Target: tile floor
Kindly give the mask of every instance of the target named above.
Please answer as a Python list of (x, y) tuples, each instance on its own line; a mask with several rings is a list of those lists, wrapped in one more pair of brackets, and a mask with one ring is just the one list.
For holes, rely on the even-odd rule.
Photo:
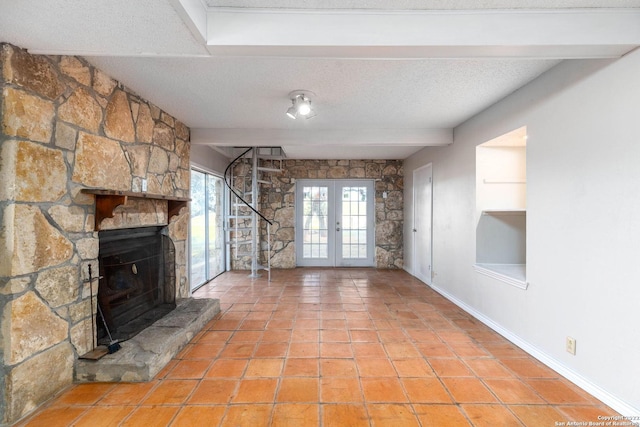
[(220, 298), (222, 310), (152, 382), (132, 384), (81, 384), (70, 388), (19, 425), (56, 427), (60, 426), (270, 426), (554, 426), (563, 421), (597, 421), (598, 415), (615, 415), (614, 411), (532, 358), (403, 271), (367, 269), (298, 269), (273, 271), (273, 281), (248, 279), (246, 272), (227, 272), (196, 292), (195, 296)]

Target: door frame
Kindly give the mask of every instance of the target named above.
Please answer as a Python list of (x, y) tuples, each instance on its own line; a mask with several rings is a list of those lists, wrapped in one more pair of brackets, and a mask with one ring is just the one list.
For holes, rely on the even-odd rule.
[[(412, 232), (413, 238), (412, 247), (413, 251), (412, 264), (413, 275), (424, 282), (428, 285), (432, 285), (433, 269), (433, 164), (429, 163), (413, 170), (413, 194), (412, 207), (413, 217)], [(417, 194), (420, 189), (416, 181), (417, 174), (427, 168), (431, 171), (428, 175), (429, 180), (426, 184), (430, 189), (428, 202), (429, 206), (425, 210), (418, 206), (417, 201)], [(419, 241), (427, 241), (429, 252), (427, 261), (428, 263), (428, 274), (425, 276), (420, 273), (420, 265), (421, 261), (425, 261), (417, 247)], [(428, 212), (429, 219), (428, 222), (428, 231), (425, 233), (418, 224), (418, 211), (423, 212)]]
[[(331, 267), (375, 267), (375, 180), (371, 179), (297, 179), (296, 183), (295, 202), (295, 233), (296, 255), (296, 266)], [(342, 224), (337, 225), (342, 208), (340, 195), (342, 187), (355, 186), (363, 186), (364, 183), (371, 193), (367, 198), (367, 235), (368, 253), (366, 258), (343, 258), (341, 249), (342, 239)], [(303, 216), (302, 208), (304, 195), (302, 189), (306, 186), (328, 186), (327, 195), (329, 206), (327, 214), (328, 242), (328, 251), (326, 259), (318, 258), (303, 258), (303, 235), (304, 227), (302, 226)]]

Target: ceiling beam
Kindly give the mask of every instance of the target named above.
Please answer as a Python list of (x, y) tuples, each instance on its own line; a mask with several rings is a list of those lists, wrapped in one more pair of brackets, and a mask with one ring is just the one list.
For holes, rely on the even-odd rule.
[(453, 129), (315, 129), (311, 130), (301, 129), (261, 129), (191, 128), (191, 144), (196, 145), (200, 144), (218, 146), (270, 146), (274, 145), (331, 146), (341, 146), (346, 144), (361, 146), (387, 146), (391, 145), (416, 146), (437, 146), (448, 145), (453, 142)]
[(618, 57), (640, 45), (640, 10), (618, 9), (506, 10), (460, 11), (406, 11), (300, 10), (229, 8), (208, 8), (207, 13), (207, 49), (215, 55), (359, 58), (391, 59), (404, 58), (458, 58), (481, 57), (542, 58), (605, 58)]

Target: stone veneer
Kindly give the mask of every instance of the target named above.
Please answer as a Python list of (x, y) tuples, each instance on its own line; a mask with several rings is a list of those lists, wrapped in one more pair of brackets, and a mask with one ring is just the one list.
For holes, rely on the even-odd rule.
[[(189, 128), (92, 66), (82, 58), (62, 56), (37, 56), (7, 44), (0, 44), (0, 235), (0, 360), (3, 366), (0, 381), (0, 424), (15, 422), (72, 382), (74, 360), (92, 348), (90, 287), (86, 281), (88, 263), (97, 273), (98, 233), (94, 231), (94, 197), (80, 192), (84, 188), (103, 188), (113, 190), (140, 191), (143, 178), (148, 181), (148, 193), (189, 197)], [(167, 201), (131, 199), (129, 203), (116, 209), (115, 216), (102, 222), (102, 229), (168, 224)], [(189, 213), (185, 207), (169, 224), (169, 233), (176, 246), (176, 280), (178, 297), (188, 297), (186, 247)], [(93, 281), (93, 293), (97, 292), (97, 281)]]
[[(399, 160), (297, 160), (289, 159), (283, 161), (283, 172), (262, 178), (273, 182), (272, 186), (260, 185), (260, 210), (273, 224), (271, 231), (272, 235), (272, 254), (271, 265), (275, 268), (294, 268), (296, 264), (295, 237), (295, 179), (375, 179), (375, 214), (376, 268), (403, 268), (403, 162)], [(250, 262), (247, 257), (233, 264), (234, 269), (250, 269)], [(239, 167), (234, 170), (241, 175), (247, 172), (244, 168)], [(263, 239), (266, 239), (266, 229), (262, 229)], [(266, 251), (262, 251), (262, 259), (266, 259)], [(386, 190), (387, 198), (382, 197)]]

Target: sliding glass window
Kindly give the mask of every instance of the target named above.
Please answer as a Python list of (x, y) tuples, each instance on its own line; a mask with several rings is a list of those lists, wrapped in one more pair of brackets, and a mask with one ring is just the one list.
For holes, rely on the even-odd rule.
[(222, 178), (196, 169), (191, 169), (191, 199), (190, 248), (190, 281), (192, 291), (225, 271), (225, 255), (223, 223), (224, 219), (224, 199)]

